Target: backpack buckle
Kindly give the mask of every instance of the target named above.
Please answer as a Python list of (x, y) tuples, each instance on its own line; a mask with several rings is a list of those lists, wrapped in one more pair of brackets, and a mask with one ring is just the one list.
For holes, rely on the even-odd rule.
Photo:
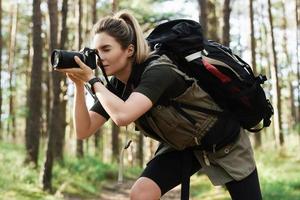
[(161, 48), (160, 47), (163, 45), (160, 43), (156, 43), (153, 48), (155, 49), (153, 50), (157, 50)]
[(257, 77), (258, 79), (260, 84), (263, 84), (267, 79), (268, 78), (264, 75), (261, 75), (261, 74)]

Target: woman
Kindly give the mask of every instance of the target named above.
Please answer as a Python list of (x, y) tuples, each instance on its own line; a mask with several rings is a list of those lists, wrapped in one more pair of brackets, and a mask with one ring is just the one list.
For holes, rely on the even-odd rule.
[[(98, 21), (93, 28), (94, 35), (93, 44), (101, 58), (106, 74), (114, 77), (110, 80), (114, 88), (106, 88), (94, 74), (92, 70), (77, 57), (73, 58), (81, 68), (62, 69), (58, 71), (66, 72), (68, 77), (74, 82), (75, 88), (74, 121), (78, 139), (85, 139), (94, 133), (110, 118), (119, 126), (125, 126), (133, 122), (147, 135), (162, 142), (155, 156), (149, 163), (141, 175), (132, 187), (130, 197), (134, 200), (156, 200), (183, 181), (186, 176), (190, 176), (201, 169), (206, 173), (214, 185), (226, 185), (232, 199), (262, 199), (253, 153), (249, 139), (236, 121), (230, 118), (223, 119), (211, 130), (201, 138), (201, 144), (207, 144), (205, 148), (184, 148), (178, 147), (162, 134), (169, 132), (180, 137), (177, 127), (166, 120), (165, 124), (163, 119), (154, 115), (171, 111), (166, 104), (166, 100), (184, 98), (195, 86), (192, 81), (172, 68), (173, 64), (166, 56), (152, 56), (137, 20), (127, 12), (121, 12), (111, 17), (106, 17)], [(85, 101), (84, 84), (89, 82), (98, 99), (92, 108), (88, 110)], [(215, 123), (215, 118), (202, 117), (205, 122)], [(216, 137), (218, 142), (211, 146), (210, 141)], [(172, 127), (168, 131), (162, 130), (167, 126)]]

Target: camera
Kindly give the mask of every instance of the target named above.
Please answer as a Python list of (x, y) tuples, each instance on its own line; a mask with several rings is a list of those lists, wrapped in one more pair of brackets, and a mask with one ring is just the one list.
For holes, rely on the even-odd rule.
[(92, 69), (96, 69), (97, 67), (96, 60), (96, 56), (98, 56), (97, 52), (95, 49), (91, 49), (86, 47), (84, 49), (78, 52), (76, 51), (72, 51), (56, 49), (52, 51), (51, 57), (51, 61), (52, 67), (57, 69), (72, 68), (79, 68), (79, 66), (74, 59), (74, 56), (78, 56), (81, 60), (83, 62)]

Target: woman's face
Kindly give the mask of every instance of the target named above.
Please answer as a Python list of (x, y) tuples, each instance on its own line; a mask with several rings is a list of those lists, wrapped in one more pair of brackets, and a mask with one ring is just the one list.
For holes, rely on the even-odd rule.
[(132, 61), (132, 56), (134, 52), (134, 49), (132, 45), (130, 45), (125, 49), (122, 48), (115, 38), (111, 36), (104, 32), (101, 32), (96, 34), (93, 39), (94, 48), (98, 51), (99, 55), (101, 58), (105, 71), (108, 76), (111, 75), (119, 76), (123, 77), (129, 75), (131, 71)]

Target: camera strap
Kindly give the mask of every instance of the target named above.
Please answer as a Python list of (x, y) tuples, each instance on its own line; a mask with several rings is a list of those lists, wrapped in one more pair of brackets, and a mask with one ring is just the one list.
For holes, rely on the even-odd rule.
[(96, 52), (96, 56), (97, 56), (99, 60), (99, 65), (101, 66), (99, 66), (101, 70), (107, 84), (108, 85), (112, 86), (111, 85), (109, 81), (106, 73), (102, 62), (100, 57)]

